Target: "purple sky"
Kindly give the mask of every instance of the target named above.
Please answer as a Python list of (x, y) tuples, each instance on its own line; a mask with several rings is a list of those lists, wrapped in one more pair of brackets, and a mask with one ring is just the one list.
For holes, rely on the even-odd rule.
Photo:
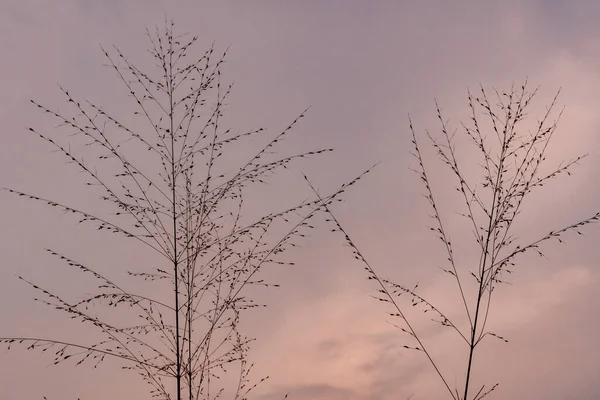
[[(560, 105), (567, 106), (547, 157), (552, 165), (586, 152), (590, 154), (570, 178), (556, 180), (527, 203), (516, 233), (527, 240), (600, 211), (600, 24), (600, 2), (551, 0), (479, 2), (475, 1), (157, 1), (3, 0), (0, 4), (0, 121), (0, 185), (81, 204), (86, 201), (86, 188), (76, 183), (78, 175), (25, 127), (53, 128), (28, 101), (33, 98), (53, 108), (64, 108), (57, 82), (78, 95), (115, 108), (125, 104), (121, 85), (106, 67), (97, 43), (118, 46), (140, 65), (147, 64), (144, 28), (162, 24), (165, 15), (174, 19), (179, 31), (199, 35), (203, 46), (231, 47), (223, 77), (236, 83), (227, 113), (229, 125), (241, 129), (263, 126), (273, 132), (284, 127), (308, 106), (312, 106), (287, 145), (288, 150), (334, 147), (336, 153), (301, 167), (321, 190), (330, 190), (381, 160), (376, 170), (346, 195), (346, 201), (337, 207), (338, 216), (379, 273), (411, 286), (419, 280), (423, 295), (453, 310), (454, 292), (450, 281), (438, 271), (445, 254), (426, 229), (428, 212), (417, 175), (411, 172), (409, 112), (419, 133), (436, 132), (435, 97), (454, 126), (468, 117), (466, 91), (480, 84), (505, 88), (528, 77), (532, 88), (541, 84), (541, 91), (529, 114), (538, 117), (560, 87)], [(443, 398), (448, 395), (421, 354), (404, 350), (405, 339), (387, 322), (386, 309), (368, 296), (375, 290), (338, 236), (315, 232), (294, 255), (297, 267), (267, 273), (285, 289), (265, 291), (259, 296), (270, 306), (247, 316), (247, 330), (258, 338), (252, 353), (257, 376), (271, 375), (254, 393), (257, 400), (279, 400), (288, 391), (292, 400), (374, 400)], [(510, 342), (487, 341), (476, 362), (476, 381), (501, 385), (490, 399), (590, 400), (600, 397), (600, 348), (596, 343), (600, 326), (599, 226), (590, 226), (583, 237), (568, 236), (564, 246), (546, 246), (547, 259), (523, 257), (509, 286), (502, 286), (496, 298), (491, 325)], [(50, 262), (43, 249), (51, 246), (106, 266), (109, 273), (117, 261), (140, 262), (145, 257), (125, 243), (78, 227), (46, 207), (0, 193), (0, 336), (35, 334), (78, 340), (78, 334), (60, 314), (51, 313), (33, 301), (34, 293), (16, 279), (18, 273), (67, 292), (78, 285)], [(52, 358), (17, 350), (0, 355), (0, 399), (74, 399), (145, 398), (146, 388), (136, 375), (123, 373), (114, 362), (100, 368), (63, 366), (48, 368)], [(465, 368), (464, 350), (448, 331), (425, 324), (421, 327), (451, 382), (460, 384)], [(286, 193), (305, 197), (298, 169), (291, 176)], [(289, 200), (281, 189), (261, 205), (267, 210)]]

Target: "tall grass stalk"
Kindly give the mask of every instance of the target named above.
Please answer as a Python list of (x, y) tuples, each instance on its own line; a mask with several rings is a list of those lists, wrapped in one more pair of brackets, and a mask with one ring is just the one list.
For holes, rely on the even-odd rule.
[[(523, 124), (528, 109), (538, 90), (529, 91), (526, 84), (504, 92), (480, 88), (478, 95), (468, 94), (468, 103), (471, 115), (470, 122), (462, 124), (462, 131), (479, 156), (480, 180), (469, 178), (465, 172), (470, 166), (458, 160), (455, 144), (457, 132), (451, 133), (439, 107), (436, 105), (441, 134), (437, 137), (427, 132), (426, 137), (441, 161), (454, 177), (462, 205), (460, 212), (471, 228), (478, 255), (470, 260), (465, 256), (459, 258), (469, 262), (459, 263), (455, 254), (450, 230), (439, 206), (440, 195), (435, 195), (430, 178), (431, 170), (425, 163), (412, 120), (409, 124), (417, 167), (415, 171), (425, 188), (424, 196), (428, 202), (434, 222), (430, 229), (446, 254), (446, 267), (441, 269), (453, 282), (463, 310), (465, 325), (447, 316), (440, 307), (420, 295), (415, 287), (398, 284), (383, 278), (360, 250), (329, 206), (326, 207), (336, 231), (342, 232), (355, 258), (364, 266), (368, 279), (375, 282), (378, 292), (377, 299), (393, 308), (390, 315), (401, 320), (401, 325), (395, 324), (411, 341), (403, 347), (422, 353), (429, 362), (451, 398), (455, 400), (480, 400), (498, 388), (498, 383), (473, 388), (473, 378), (476, 355), (484, 339), (491, 337), (506, 342), (505, 338), (487, 329), (496, 288), (516, 266), (517, 257), (529, 252), (544, 256), (541, 246), (554, 240), (561, 242), (566, 234), (573, 232), (582, 235), (581, 228), (599, 221), (600, 212), (563, 227), (555, 228), (532, 242), (523, 242), (514, 235), (514, 222), (521, 218), (522, 206), (526, 197), (560, 175), (571, 175), (571, 168), (586, 156), (580, 156), (544, 173), (547, 148), (556, 130), (562, 111), (556, 113), (557, 93), (547, 110), (536, 123), (532, 131), (525, 131)], [(403, 304), (399, 300), (400, 295), (407, 298), (411, 305), (435, 316), (432, 320), (454, 331), (464, 346), (464, 382), (458, 386), (452, 386), (448, 378), (449, 371), (443, 371)], [(469, 279), (474, 281), (475, 285), (466, 284)]]
[[(252, 340), (240, 331), (241, 312), (259, 306), (246, 296), (244, 289), (250, 286), (278, 286), (264, 281), (258, 274), (265, 265), (292, 264), (281, 256), (312, 228), (311, 221), (325, 204), (338, 200), (347, 184), (326, 197), (300, 201), (284, 209), (244, 222), (245, 196), (247, 188), (259, 186), (294, 162), (329, 153), (332, 149), (321, 149), (283, 157), (275, 152), (304, 114), (299, 115), (289, 126), (264, 142), (263, 147), (232, 170), (231, 161), (223, 158), (246, 140), (267, 134), (263, 129), (235, 133), (220, 126), (225, 104), (232, 87), (222, 83), (221, 72), (225, 54), (218, 55), (212, 47), (198, 55), (194, 51), (198, 38), (174, 34), (172, 21), (163, 28), (147, 32), (151, 44), (149, 51), (157, 68), (145, 72), (136, 66), (116, 47), (110, 51), (102, 49), (111, 70), (115, 73), (134, 103), (133, 120), (135, 124), (122, 122), (105, 108), (90, 101), (80, 101), (68, 90), (61, 88), (70, 111), (59, 112), (34, 101), (35, 107), (57, 121), (63, 137), (34, 128), (28, 128), (88, 178), (87, 184), (102, 193), (101, 199), (113, 213), (107, 216), (13, 189), (5, 189), (12, 194), (50, 206), (104, 232), (128, 238), (155, 255), (159, 267), (140, 266), (126, 273), (146, 287), (152, 284), (151, 293), (171, 293), (169, 302), (132, 291), (104, 273), (101, 266), (93, 267), (67, 256), (57, 249), (47, 249), (48, 254), (96, 281), (96, 292), (73, 302), (26, 277), (18, 277), (37, 292), (39, 301), (96, 330), (104, 338), (96, 343), (72, 342), (40, 336), (0, 338), (10, 348), (21, 343), (27, 349), (54, 354), (54, 364), (72, 361), (77, 365), (88, 363), (96, 365), (109, 358), (120, 359), (124, 368), (136, 371), (150, 387), (152, 398), (186, 400), (223, 398), (245, 399), (258, 382), (251, 384), (248, 352)], [(90, 307), (103, 307), (129, 315), (129, 324), (116, 324), (91, 312)], [(237, 376), (237, 387), (227, 389), (219, 378), (227, 375), (234, 371)], [(72, 147), (70, 142), (78, 139), (85, 145)], [(74, 283), (79, 278), (74, 275), (69, 277)]]

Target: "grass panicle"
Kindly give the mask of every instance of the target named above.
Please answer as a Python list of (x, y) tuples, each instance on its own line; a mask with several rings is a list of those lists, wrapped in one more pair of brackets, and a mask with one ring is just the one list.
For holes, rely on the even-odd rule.
[[(526, 111), (539, 90), (529, 91), (526, 81), (521, 87), (512, 87), (506, 92), (490, 91), (481, 86), (478, 95), (468, 94), (468, 103), (471, 115), (470, 122), (462, 125), (462, 131), (479, 156), (480, 175), (479, 180), (468, 177), (465, 171), (471, 166), (459, 161), (456, 149), (456, 133), (451, 133), (437, 103), (436, 107), (441, 133), (437, 137), (426, 131), (426, 137), (442, 163), (454, 177), (463, 207), (460, 213), (471, 227), (479, 256), (467, 264), (477, 266), (471, 269), (457, 262), (449, 228), (438, 204), (442, 196), (434, 194), (428, 165), (426, 165), (413, 123), (409, 120), (414, 159), (418, 167), (414, 169), (425, 189), (424, 196), (429, 205), (434, 223), (429, 228), (445, 251), (447, 267), (440, 268), (455, 282), (456, 294), (461, 300), (466, 325), (450, 318), (437, 306), (418, 293), (417, 288), (399, 284), (382, 278), (358, 247), (329, 206), (325, 206), (334, 232), (341, 232), (355, 259), (362, 264), (369, 280), (375, 281), (377, 290), (376, 300), (391, 307), (390, 316), (400, 320), (400, 324), (393, 324), (409, 337), (405, 348), (423, 353), (433, 367), (451, 399), (458, 400), (481, 400), (498, 388), (498, 383), (473, 389), (472, 384), (476, 350), (485, 338), (491, 337), (507, 343), (506, 338), (487, 329), (495, 289), (516, 266), (516, 257), (526, 253), (544, 255), (541, 246), (554, 239), (561, 243), (565, 235), (572, 232), (582, 235), (582, 228), (599, 220), (600, 212), (563, 227), (554, 229), (532, 242), (523, 242), (514, 235), (514, 223), (519, 217), (525, 198), (560, 175), (570, 175), (572, 169), (585, 155), (561, 164), (550, 172), (542, 172), (545, 165), (547, 148), (556, 130), (562, 111), (555, 112), (559, 92), (531, 132), (526, 132), (523, 122), (526, 118)], [(408, 314), (406, 305), (400, 302), (400, 297), (407, 298), (411, 308), (417, 308), (430, 315), (433, 322), (451, 329), (464, 345), (465, 367), (464, 382), (459, 386), (451, 385), (447, 372), (443, 372)], [(469, 291), (466, 279), (474, 279), (475, 290)]]
[[(241, 315), (246, 310), (261, 306), (245, 295), (247, 286), (279, 286), (261, 279), (258, 273), (267, 265), (293, 264), (282, 255), (314, 228), (312, 221), (327, 205), (339, 200), (345, 189), (359, 178), (349, 182), (327, 196), (301, 201), (286, 208), (248, 221), (244, 218), (246, 189), (262, 184), (294, 163), (329, 153), (332, 149), (319, 149), (283, 157), (276, 154), (305, 113), (301, 114), (274, 137), (262, 139), (266, 144), (231, 172), (231, 164), (222, 159), (250, 137), (259, 140), (268, 134), (263, 128), (236, 133), (222, 127), (225, 104), (233, 86), (222, 83), (221, 70), (227, 52), (220, 54), (212, 47), (196, 56), (197, 37), (175, 35), (173, 22), (167, 22), (164, 29), (147, 32), (151, 45), (149, 51), (156, 69), (144, 72), (116, 47), (109, 51), (102, 48), (108, 67), (114, 72), (135, 104), (131, 123), (123, 122), (103, 107), (88, 100), (79, 100), (68, 90), (61, 87), (69, 111), (59, 112), (32, 100), (35, 107), (55, 120), (63, 137), (32, 127), (28, 129), (87, 177), (87, 186), (100, 192), (100, 198), (113, 212), (108, 216), (10, 188), (4, 189), (12, 194), (47, 205), (101, 231), (136, 241), (157, 257), (158, 267), (141, 266), (126, 273), (144, 285), (158, 284), (157, 293), (172, 293), (168, 302), (127, 288), (103, 273), (101, 268), (72, 258), (55, 249), (47, 249), (48, 255), (57, 258), (72, 268), (72, 273), (85, 275), (96, 282), (96, 292), (74, 302), (24, 277), (19, 278), (37, 292), (36, 300), (83, 324), (91, 325), (104, 339), (94, 343), (64, 341), (42, 337), (0, 337), (9, 350), (16, 345), (53, 354), (53, 364), (69, 362), (96, 366), (108, 358), (120, 359), (125, 369), (136, 371), (150, 387), (152, 398), (183, 400), (229, 398), (244, 399), (264, 378), (253, 385), (248, 351), (253, 339), (244, 335), (240, 328)], [(90, 310), (99, 307), (130, 315), (129, 324), (114, 324)], [(238, 384), (233, 390), (224, 388), (221, 378), (236, 371)], [(70, 146), (77, 139), (80, 146)]]

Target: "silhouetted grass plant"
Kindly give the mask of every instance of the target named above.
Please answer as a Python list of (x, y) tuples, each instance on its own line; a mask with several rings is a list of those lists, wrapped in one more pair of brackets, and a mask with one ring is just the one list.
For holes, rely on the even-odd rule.
[[(498, 383), (472, 388), (473, 369), (476, 350), (485, 338), (492, 337), (507, 342), (505, 338), (487, 329), (493, 295), (497, 287), (514, 268), (517, 256), (527, 253), (534, 253), (544, 256), (540, 246), (552, 240), (562, 241), (563, 236), (571, 231), (582, 235), (581, 228), (599, 220), (600, 213), (560, 228), (554, 229), (533, 242), (522, 242), (513, 234), (514, 223), (518, 218), (525, 198), (560, 175), (571, 175), (570, 169), (586, 156), (581, 156), (560, 165), (546, 174), (542, 171), (547, 148), (556, 130), (562, 111), (555, 115), (558, 93), (532, 131), (525, 132), (523, 125), (527, 110), (538, 91), (529, 91), (526, 82), (521, 87), (511, 87), (509, 92), (489, 91), (481, 87), (478, 95), (468, 94), (468, 102), (471, 115), (469, 123), (463, 124), (461, 130), (479, 154), (480, 179), (466, 177), (467, 167), (457, 159), (455, 132), (451, 134), (436, 102), (437, 113), (442, 133), (436, 137), (427, 132), (426, 136), (440, 160), (456, 179), (456, 188), (462, 199), (463, 208), (460, 212), (471, 227), (477, 247), (478, 257), (465, 263), (457, 263), (449, 230), (438, 204), (439, 195), (434, 195), (430, 177), (430, 170), (424, 163), (421, 148), (411, 120), (409, 125), (414, 149), (413, 155), (418, 165), (415, 170), (425, 188), (424, 196), (429, 204), (434, 222), (430, 228), (445, 251), (447, 267), (441, 270), (455, 282), (456, 295), (460, 297), (466, 324), (446, 316), (439, 306), (429, 301), (417, 292), (417, 288), (395, 283), (380, 276), (364, 254), (359, 249), (329, 206), (326, 207), (336, 231), (342, 232), (355, 258), (363, 264), (369, 279), (378, 285), (378, 300), (392, 307), (391, 316), (403, 322), (395, 325), (411, 339), (404, 347), (423, 353), (430, 363), (452, 399), (459, 400), (480, 400), (498, 388)], [(409, 299), (411, 306), (420, 308), (423, 313), (434, 314), (432, 321), (453, 330), (464, 345), (465, 366), (464, 383), (454, 388), (447, 377), (449, 371), (442, 371), (411, 318), (407, 314), (406, 306), (398, 302), (401, 296)], [(475, 290), (469, 291), (466, 279), (473, 279)], [(494, 104), (490, 99), (491, 95), (498, 101)], [(484, 120), (488, 120), (488, 130), (484, 126)]]
[[(77, 365), (90, 362), (95, 366), (110, 357), (124, 361), (124, 368), (136, 371), (152, 388), (152, 397), (162, 399), (215, 399), (225, 397), (244, 399), (255, 386), (249, 377), (252, 365), (247, 356), (251, 340), (239, 330), (241, 312), (259, 305), (243, 294), (249, 285), (273, 286), (256, 275), (266, 264), (294, 264), (282, 259), (282, 253), (314, 227), (311, 221), (323, 206), (337, 200), (348, 184), (324, 198), (302, 201), (284, 210), (270, 213), (243, 224), (244, 192), (249, 186), (260, 185), (293, 162), (330, 152), (327, 148), (284, 157), (272, 156), (302, 117), (303, 113), (231, 173), (221, 157), (234, 145), (248, 138), (266, 134), (263, 128), (236, 134), (221, 127), (220, 122), (231, 87), (223, 85), (220, 74), (225, 54), (217, 55), (213, 47), (196, 57), (192, 52), (198, 37), (175, 36), (172, 21), (162, 29), (147, 33), (151, 43), (150, 52), (157, 69), (145, 73), (115, 47), (112, 52), (102, 49), (107, 61), (135, 103), (134, 120), (138, 127), (122, 122), (103, 107), (92, 102), (78, 100), (66, 89), (61, 89), (70, 108), (67, 113), (55, 111), (34, 101), (36, 107), (57, 121), (64, 138), (28, 128), (87, 176), (89, 185), (103, 193), (101, 199), (115, 212), (109, 217), (14, 189), (7, 189), (10, 193), (45, 204), (77, 218), (80, 224), (90, 224), (99, 230), (125, 237), (140, 243), (162, 262), (159, 268), (143, 267), (126, 273), (144, 283), (161, 285), (154, 293), (172, 293), (169, 303), (131, 291), (103, 273), (101, 267), (91, 267), (54, 249), (47, 249), (49, 255), (61, 260), (73, 269), (95, 280), (98, 291), (78, 301), (70, 301), (25, 277), (18, 277), (38, 292), (37, 300), (96, 330), (105, 338), (95, 343), (76, 343), (41, 337), (5, 337), (0, 340), (9, 347), (21, 344), (29, 349), (54, 354), (54, 364), (72, 361)], [(114, 324), (88, 311), (92, 307), (125, 308), (131, 313), (128, 324)], [(222, 378), (234, 365), (239, 374), (236, 388), (225, 388)], [(90, 150), (97, 163), (91, 165), (80, 153), (83, 149)], [(71, 141), (80, 138), (85, 145), (71, 148)], [(106, 176), (96, 171), (98, 166), (109, 172)]]

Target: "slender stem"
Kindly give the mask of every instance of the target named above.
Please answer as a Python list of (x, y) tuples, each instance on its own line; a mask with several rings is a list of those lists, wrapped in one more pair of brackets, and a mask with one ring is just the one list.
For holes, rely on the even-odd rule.
[(177, 400), (181, 400), (181, 370), (180, 347), (179, 310), (179, 297), (178, 250), (177, 245), (178, 241), (177, 230), (176, 190), (175, 152), (174, 116), (173, 93), (172, 56), (172, 32), (169, 32), (169, 72), (167, 84), (168, 85), (169, 101), (170, 134), (171, 138), (171, 198), (172, 203), (173, 255), (174, 281), (175, 293), (175, 325), (176, 347), (176, 373), (177, 395)]
[(506, 132), (505, 130), (503, 139), (499, 162), (498, 161), (496, 180), (493, 190), (492, 204), (490, 210), (489, 220), (485, 245), (483, 249), (482, 260), (480, 268), (479, 287), (476, 306), (471, 334), (469, 353), (463, 400), (467, 400), (473, 360), (474, 350), (477, 344), (476, 339), (478, 319), (481, 306), (481, 301), (483, 296), (484, 284), (485, 268), (489, 251), (490, 240), (492, 239), (492, 231), (497, 226), (494, 222), (494, 211), (499, 211), (500, 204), (496, 204), (499, 200), (500, 184), (501, 186), (505, 157), (507, 147), (506, 138)]
[[(475, 313), (472, 331), (471, 332), (471, 339), (469, 347), (469, 357), (468, 361), (466, 378), (465, 383), (465, 389), (464, 393), (463, 400), (467, 400), (470, 379), (471, 377), (472, 364), (475, 346), (476, 347), (475, 338), (477, 327), (479, 312), (482, 297), (481, 293), (482, 289), (482, 285), (480, 282), (479, 292)], [(484, 257), (484, 261), (487, 259)]]
[[(187, 274), (187, 307), (186, 316), (188, 327), (187, 335), (188, 345), (188, 358), (187, 362), (188, 382), (188, 400), (193, 400), (192, 385), (193, 374), (192, 369), (192, 359), (193, 355), (192, 350), (192, 328), (193, 316), (192, 303), (193, 299), (194, 277), (195, 271), (193, 270), (195, 261), (196, 260), (192, 259), (190, 246), (189, 243), (186, 247), (187, 257), (187, 266), (186, 270)], [(187, 198), (186, 207), (186, 237), (187, 235), (186, 241), (188, 244), (191, 240), (189, 237), (192, 230), (192, 226), (191, 222), (192, 218), (190, 205), (191, 203), (191, 190), (192, 190), (189, 176), (186, 176), (186, 194)]]

